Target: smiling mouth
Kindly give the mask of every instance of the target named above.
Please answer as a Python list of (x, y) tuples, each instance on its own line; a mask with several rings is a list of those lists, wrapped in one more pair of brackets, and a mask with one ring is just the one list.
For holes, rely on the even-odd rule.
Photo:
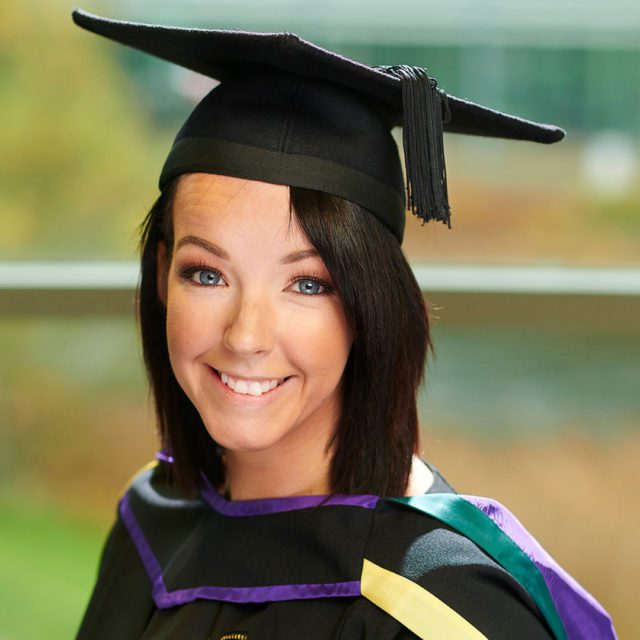
[(214, 369), (215, 372), (223, 383), (236, 394), (253, 396), (258, 397), (270, 392), (289, 378), (278, 378), (257, 380), (253, 380), (233, 377), (224, 372)]

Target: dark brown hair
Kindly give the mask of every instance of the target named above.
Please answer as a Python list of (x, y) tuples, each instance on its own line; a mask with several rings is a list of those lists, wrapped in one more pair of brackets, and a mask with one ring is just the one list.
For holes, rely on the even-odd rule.
[[(410, 473), (412, 456), (418, 449), (417, 390), (422, 378), (430, 341), (428, 318), (423, 296), (397, 240), (375, 217), (360, 207), (338, 197), (293, 186), (290, 190), (291, 210), (309, 240), (319, 253), (332, 277), (354, 339), (342, 380), (343, 409), (332, 444), (330, 484), (334, 493), (370, 493), (384, 496), (404, 494)], [(171, 476), (186, 493), (194, 493), (203, 472), (215, 486), (224, 484), (224, 470), (220, 448), (209, 435), (197, 411), (176, 380), (169, 361), (166, 331), (166, 310), (157, 293), (157, 243), (164, 240), (169, 260), (173, 244), (172, 207), (180, 178), (168, 185), (152, 207), (142, 226), (141, 245), (142, 276), (139, 291), (139, 317), (145, 363), (153, 394), (162, 446), (172, 451)]]

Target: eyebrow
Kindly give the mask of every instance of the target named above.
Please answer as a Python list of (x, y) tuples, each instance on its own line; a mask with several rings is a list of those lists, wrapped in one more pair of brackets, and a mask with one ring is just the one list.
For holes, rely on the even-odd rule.
[(177, 242), (176, 251), (186, 245), (195, 245), (220, 258), (225, 260), (229, 260), (229, 254), (216, 244), (194, 235), (188, 235), (183, 237)]
[(286, 255), (281, 261), (281, 264), (290, 264), (298, 262), (308, 258), (315, 258), (319, 256), (317, 250), (313, 249), (308, 249), (304, 250), (295, 251)]
[[(216, 244), (203, 238), (192, 235), (188, 235), (181, 238), (176, 245), (176, 251), (186, 245), (195, 245), (220, 258), (226, 260), (230, 259), (229, 254)], [(310, 258), (316, 258), (320, 256), (315, 248), (293, 251), (281, 259), (281, 264), (292, 264)]]

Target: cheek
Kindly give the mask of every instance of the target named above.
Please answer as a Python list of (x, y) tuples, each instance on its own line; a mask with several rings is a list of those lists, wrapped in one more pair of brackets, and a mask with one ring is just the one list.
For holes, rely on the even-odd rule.
[(302, 322), (292, 323), (291, 329), (288, 334), (292, 350), (297, 353), (303, 367), (310, 372), (326, 376), (326, 384), (335, 384), (341, 376), (351, 348), (352, 340), (341, 310), (333, 310), (323, 317), (316, 318), (314, 322)]
[(183, 367), (187, 361), (194, 358), (208, 348), (216, 330), (213, 324), (211, 314), (203, 303), (196, 298), (179, 293), (173, 295), (170, 290), (167, 307), (167, 338), (169, 353), (174, 370)]

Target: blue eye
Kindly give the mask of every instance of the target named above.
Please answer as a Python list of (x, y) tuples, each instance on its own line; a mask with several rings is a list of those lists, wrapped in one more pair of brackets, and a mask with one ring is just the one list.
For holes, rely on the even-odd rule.
[(199, 269), (193, 273), (192, 277), (195, 282), (202, 285), (209, 286), (215, 286), (219, 285), (222, 281), (221, 274), (217, 271), (209, 269)]
[(319, 282), (313, 279), (306, 278), (298, 280), (295, 284), (297, 292), (302, 293), (308, 295), (314, 295), (322, 293), (325, 291), (325, 287)]

